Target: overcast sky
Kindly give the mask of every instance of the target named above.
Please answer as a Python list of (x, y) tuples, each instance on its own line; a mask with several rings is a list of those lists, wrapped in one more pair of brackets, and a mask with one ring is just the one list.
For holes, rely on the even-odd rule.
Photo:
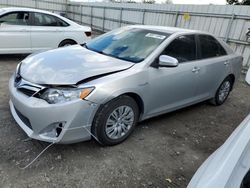
[(178, 4), (226, 4), (226, 0), (173, 0), (173, 3)]
[[(174, 4), (223, 4), (221, 5), (226, 4), (226, 0), (172, 0)], [(72, 0), (75, 1), (86, 1), (84, 2), (88, 1), (86, 2), (102, 1), (103, 0)], [(164, 0), (156, 0), (157, 3), (160, 3), (166, 1)], [(139, 0), (135, 0), (137, 1)]]

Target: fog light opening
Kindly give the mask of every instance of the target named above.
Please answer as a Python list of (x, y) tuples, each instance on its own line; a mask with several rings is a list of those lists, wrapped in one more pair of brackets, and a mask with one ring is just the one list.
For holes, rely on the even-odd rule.
[(55, 136), (58, 137), (59, 136), (62, 130), (62, 128), (58, 127), (57, 126), (56, 130), (57, 135)]
[(44, 129), (40, 132), (40, 136), (48, 137), (52, 138), (56, 138), (59, 137), (66, 122), (57, 122), (55, 123), (54, 123), (50, 125)]
[(62, 131), (63, 126), (62, 122), (61, 124), (60, 122), (56, 128), (56, 133), (57, 133), (56, 137), (58, 137)]

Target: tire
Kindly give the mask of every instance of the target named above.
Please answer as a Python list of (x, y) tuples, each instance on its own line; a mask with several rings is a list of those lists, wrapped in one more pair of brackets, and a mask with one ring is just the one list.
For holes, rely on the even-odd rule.
[[(92, 132), (98, 140), (99, 143), (105, 146), (110, 146), (118, 144), (126, 140), (133, 131), (135, 127), (138, 122), (139, 114), (139, 109), (137, 104), (134, 99), (128, 96), (124, 95), (118, 97), (114, 99), (102, 106), (97, 112), (93, 121), (92, 128)], [(113, 117), (117, 117), (116, 119)]]
[(61, 42), (58, 47), (63, 47), (70, 46), (78, 43), (74, 42), (76, 41), (70, 40), (65, 40)]
[[(220, 85), (216, 92), (215, 96), (209, 101), (212, 105), (218, 106), (223, 104), (227, 99), (232, 89), (233, 85), (233, 81), (231, 77), (228, 77), (223, 80), (223, 81)], [(224, 91), (224, 95), (222, 94)]]

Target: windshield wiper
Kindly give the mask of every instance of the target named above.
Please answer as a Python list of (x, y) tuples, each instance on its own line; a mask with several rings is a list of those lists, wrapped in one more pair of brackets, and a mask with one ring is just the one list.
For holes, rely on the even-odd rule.
[(108, 55), (106, 54), (105, 54), (101, 51), (100, 51), (93, 49), (89, 48), (87, 45), (87, 43), (84, 43), (82, 46), (91, 51), (93, 51), (101, 54)]

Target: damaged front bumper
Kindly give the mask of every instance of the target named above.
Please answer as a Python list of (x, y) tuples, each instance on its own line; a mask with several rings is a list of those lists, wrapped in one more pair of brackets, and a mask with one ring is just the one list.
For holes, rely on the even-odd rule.
[(91, 129), (92, 121), (99, 105), (89, 101), (79, 99), (79, 100), (72, 101), (61, 104), (48, 104), (45, 100), (34, 97), (30, 97), (19, 91), (14, 87), (14, 78), (12, 77), (9, 82), (10, 98), (10, 102), (9, 102), (12, 115), (18, 124), (25, 132), (29, 137), (35, 139), (43, 141), (50, 142), (65, 144), (73, 143), (77, 142), (84, 141), (91, 139)]

